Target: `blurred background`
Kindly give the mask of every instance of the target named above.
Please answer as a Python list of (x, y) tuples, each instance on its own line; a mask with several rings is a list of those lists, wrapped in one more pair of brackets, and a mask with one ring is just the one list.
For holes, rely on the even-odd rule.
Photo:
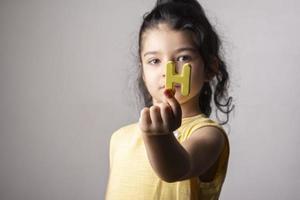
[[(109, 142), (111, 134), (120, 127), (138, 121), (138, 114), (134, 97), (129, 89), (135, 64), (137, 37), (143, 14), (154, 6), (155, 1), (137, 0), (126, 1), (90, 0), (83, 1), (31, 0), (24, 1), (12, 0), (0, 0), (0, 200), (97, 200), (104, 199), (109, 170)], [(300, 2), (295, 0), (235, 0), (223, 1), (211, 0), (200, 2), (223, 40), (224, 55), (227, 61), (231, 75), (231, 91), (236, 108), (230, 120), (230, 126), (223, 127), (228, 131), (231, 144), (231, 154), (228, 171), (221, 195), (223, 200), (241, 199), (245, 200), (268, 199), (278, 200), (299, 198), (300, 175), (299, 148), (300, 140), (297, 126), (300, 121), (300, 93), (299, 84), (300, 68), (299, 64), (300, 52)]]

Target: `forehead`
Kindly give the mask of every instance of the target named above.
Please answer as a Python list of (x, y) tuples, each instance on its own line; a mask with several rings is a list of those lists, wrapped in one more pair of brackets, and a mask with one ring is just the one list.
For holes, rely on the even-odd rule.
[(184, 46), (195, 47), (195, 44), (193, 38), (194, 34), (190, 31), (186, 30), (182, 31), (180, 30), (176, 30), (172, 29), (169, 25), (160, 23), (158, 26), (149, 29), (143, 34), (142, 43), (142, 51), (157, 50), (166, 51), (179, 48), (180, 47)]

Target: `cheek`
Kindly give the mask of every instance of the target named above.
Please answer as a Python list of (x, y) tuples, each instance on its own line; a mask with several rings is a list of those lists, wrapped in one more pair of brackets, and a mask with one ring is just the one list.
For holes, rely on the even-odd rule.
[(144, 70), (143, 79), (144, 82), (149, 92), (153, 86), (154, 79), (153, 75), (154, 74), (149, 72), (151, 71)]
[(197, 70), (192, 71), (191, 82), (191, 90), (195, 92), (199, 92), (200, 91), (205, 80), (204, 73), (204, 69), (203, 71), (201, 67), (200, 69), (195, 69)]
[(157, 71), (156, 71), (153, 69), (149, 68), (145, 68), (144, 71), (144, 80), (150, 82), (154, 82), (158, 77), (158, 75)]

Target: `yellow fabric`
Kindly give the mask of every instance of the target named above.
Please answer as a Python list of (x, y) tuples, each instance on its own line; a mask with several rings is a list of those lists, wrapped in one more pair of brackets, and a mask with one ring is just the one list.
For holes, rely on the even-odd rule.
[(206, 126), (213, 126), (221, 129), (226, 139), (226, 143), (220, 157), (216, 174), (212, 182), (201, 182), (198, 176), (187, 180), (170, 183), (164, 181), (159, 178), (152, 169), (147, 157), (146, 150), (137, 123), (125, 126), (113, 133), (110, 142), (110, 173), (106, 193), (106, 200), (215, 200), (219, 198), (221, 190), (226, 174), (229, 155), (229, 144), (227, 135), (222, 127), (218, 124), (205, 116), (203, 114), (192, 117), (183, 118), (181, 127), (177, 130), (179, 134), (178, 139), (180, 143), (189, 138), (196, 129)]

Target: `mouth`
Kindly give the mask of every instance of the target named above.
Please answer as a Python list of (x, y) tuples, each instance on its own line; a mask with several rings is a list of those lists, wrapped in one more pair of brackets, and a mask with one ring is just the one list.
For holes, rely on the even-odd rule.
[[(181, 84), (176, 84), (172, 87), (177, 88), (181, 88)], [(165, 89), (165, 88), (164, 84), (163, 86), (160, 86), (159, 89)]]

